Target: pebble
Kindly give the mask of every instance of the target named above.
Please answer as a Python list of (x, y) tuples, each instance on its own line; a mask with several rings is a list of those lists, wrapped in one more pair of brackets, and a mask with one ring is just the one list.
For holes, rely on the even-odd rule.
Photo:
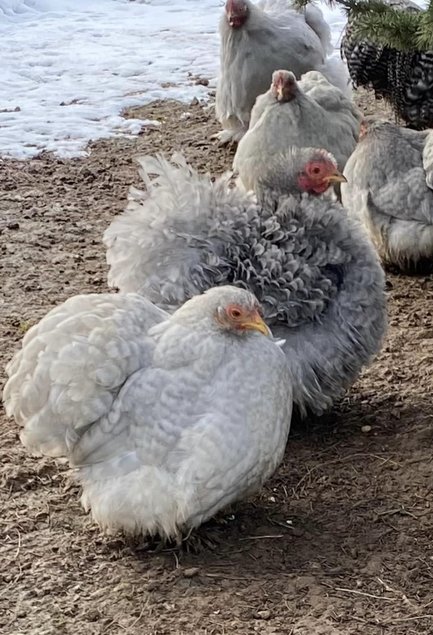
[(267, 620), (271, 617), (271, 613), (270, 610), (266, 609), (265, 610), (261, 610), (257, 612), (256, 616), (260, 619)]
[(183, 576), (186, 578), (191, 578), (196, 576), (199, 572), (199, 568), (197, 567), (190, 567), (192, 568), (188, 568), (183, 571)]
[(371, 431), (372, 427), (369, 425), (365, 425), (361, 427), (361, 430), (363, 433), (367, 433)]

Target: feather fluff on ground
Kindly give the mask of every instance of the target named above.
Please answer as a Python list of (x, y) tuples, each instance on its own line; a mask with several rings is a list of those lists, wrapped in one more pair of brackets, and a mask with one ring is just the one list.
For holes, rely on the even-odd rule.
[[(289, 146), (304, 147), (318, 146), (332, 153), (337, 161), (338, 167), (342, 170), (347, 160), (355, 148), (360, 130), (361, 114), (353, 102), (349, 99), (337, 88), (331, 85), (321, 73), (314, 71), (306, 73), (298, 83), (291, 72), (275, 70), (271, 87), (266, 93), (258, 97), (251, 114), (250, 128), (239, 142), (233, 164), (234, 169), (238, 171), (241, 181), (246, 188), (250, 189), (265, 165), (278, 153), (283, 153)], [(285, 100), (279, 100), (274, 93), (272, 85), (278, 81), (285, 82), (289, 93)]]
[(313, 197), (285, 195), (290, 180), (285, 170), (283, 157), (270, 167), (269, 177), (262, 191), (258, 185), (259, 204), (253, 194), (229, 188), (226, 175), (212, 182), (209, 175), (200, 175), (183, 163), (171, 163), (159, 157), (141, 160), (142, 170), (156, 174), (146, 194), (130, 201), (124, 214), (115, 219), (104, 235), (109, 267), (109, 284), (122, 290), (139, 292), (166, 309), (172, 310), (194, 294), (213, 286), (228, 283), (246, 287), (257, 295), (272, 329), (287, 341), (284, 347), (294, 384), (294, 399), (302, 411), (308, 408), (320, 414), (355, 380), (362, 366), (368, 363), (380, 348), (386, 325), (383, 273), (372, 245), (360, 225), (348, 216), (340, 205)]
[(343, 204), (351, 214), (357, 217), (364, 223), (383, 260), (388, 263), (396, 265), (403, 269), (411, 268), (426, 259), (433, 261), (433, 133), (426, 131), (420, 132), (400, 127), (388, 122), (375, 122), (370, 120), (365, 122), (366, 132), (346, 165), (345, 172), (348, 182), (341, 187)]
[(342, 90), (350, 95), (349, 78), (346, 66), (339, 59), (327, 58), (327, 54), (331, 51), (330, 30), (319, 8), (310, 4), (301, 12), (294, 9), (291, 2), (287, 0), (266, 0), (256, 5), (248, 0), (244, 3), (249, 17), (240, 28), (233, 28), (229, 25), (226, 13), (222, 15), (220, 23), (221, 48), (220, 53), (220, 68), (216, 96), (216, 115), (225, 130), (217, 135), (221, 143), (238, 142), (248, 128), (250, 114), (256, 98), (267, 90), (273, 73), (277, 68), (289, 68), (298, 78), (304, 73), (311, 70), (318, 70)]
[(113, 531), (121, 529), (128, 533), (158, 533), (169, 537), (200, 524), (229, 503), (256, 490), (273, 472), (283, 456), (291, 419), (292, 389), (284, 354), (271, 338), (252, 331), (241, 336), (215, 328), (214, 313), (229, 302), (256, 304), (255, 298), (246, 291), (224, 286), (193, 299), (171, 316), (136, 294), (83, 295), (72, 298), (53, 310), (25, 335), (21, 348), (7, 368), (8, 378), (3, 397), (7, 413), (23, 426), (21, 440), (32, 453), (68, 458), (83, 486), (82, 502), (102, 527)]

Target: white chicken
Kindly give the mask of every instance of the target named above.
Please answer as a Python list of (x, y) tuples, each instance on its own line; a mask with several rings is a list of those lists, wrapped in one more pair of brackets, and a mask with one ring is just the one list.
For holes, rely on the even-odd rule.
[(359, 134), (362, 115), (352, 101), (345, 96), (339, 89), (329, 83), (320, 72), (313, 71), (306, 73), (298, 83), (292, 71), (278, 70), (273, 73), (270, 89), (264, 94), (258, 97), (252, 111), (249, 130), (240, 141), (234, 158), (233, 167), (238, 173), (243, 184), (247, 189), (251, 189), (258, 176), (263, 170), (263, 165), (268, 163), (276, 153), (283, 153), (289, 146), (304, 147), (319, 146), (332, 153), (336, 159), (339, 169), (343, 170), (347, 160), (355, 148)]
[(251, 110), (257, 96), (263, 94), (268, 88), (273, 72), (280, 68), (289, 68), (298, 78), (304, 73), (311, 70), (319, 70), (334, 84), (346, 92), (350, 91), (347, 68), (340, 59), (326, 58), (331, 49), (330, 30), (319, 8), (311, 4), (299, 11), (294, 9), (290, 0), (263, 0), (256, 5), (248, 0), (227, 0), (220, 24), (221, 49), (220, 54), (220, 69), (216, 94), (216, 115), (224, 130), (216, 135), (221, 144), (239, 141), (248, 128)]
[(412, 270), (433, 265), (433, 131), (415, 131), (384, 121), (378, 121), (368, 118), (365, 122), (362, 137), (356, 149), (346, 164), (345, 172), (348, 182), (341, 186), (342, 201), (348, 211), (363, 222), (385, 263), (394, 265), (403, 270)]
[(285, 357), (260, 315), (260, 307), (254, 296), (245, 290), (224, 286), (195, 297), (170, 316), (137, 294), (79, 295), (54, 309), (25, 335), (21, 349), (7, 367), (9, 378), (3, 393), (6, 412), (24, 427), (20, 439), (31, 452), (66, 458), (77, 470), (83, 489), (82, 502), (103, 529), (179, 538), (180, 532), (196, 527), (231, 502), (255, 492), (274, 471), (283, 457), (291, 420), (292, 388)]
[[(329, 407), (356, 378), (360, 370), (379, 350), (386, 326), (386, 317), (383, 272), (374, 249), (359, 223), (349, 218), (342, 207), (319, 197), (334, 183), (342, 180), (334, 160), (326, 151), (291, 147), (281, 156), (277, 155), (265, 166), (256, 184), (257, 199), (252, 192), (230, 187), (230, 175), (212, 181), (209, 175), (199, 175), (178, 155), (175, 166), (162, 158), (143, 157), (141, 173), (146, 184), (147, 192), (132, 190), (126, 212), (114, 220), (104, 235), (109, 266), (109, 284), (122, 290), (141, 293), (160, 306), (172, 310), (193, 295), (215, 285), (234, 284), (250, 289), (263, 305), (265, 317), (276, 336), (286, 339), (283, 347), (293, 382), (294, 400), (301, 412), (311, 410), (319, 414)], [(148, 174), (156, 175), (153, 182)]]

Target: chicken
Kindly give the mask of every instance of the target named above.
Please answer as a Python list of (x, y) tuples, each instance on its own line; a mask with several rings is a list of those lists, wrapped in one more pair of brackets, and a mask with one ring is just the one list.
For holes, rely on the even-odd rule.
[[(347, 63), (350, 76), (355, 87), (372, 88), (377, 98), (384, 98), (392, 107), (397, 117), (401, 118), (410, 128), (421, 129), (433, 126), (433, 103), (431, 87), (431, 80), (433, 68), (431, 51), (422, 52), (415, 49), (411, 51), (401, 51), (359, 38), (354, 32), (355, 19), (349, 11), (348, 23), (341, 42), (341, 52)], [(420, 7), (410, 0), (383, 0), (385, 4), (391, 5), (392, 8), (413, 13), (421, 11)]]
[[(109, 267), (109, 284), (122, 290), (139, 292), (160, 306), (172, 310), (193, 295), (213, 286), (228, 283), (246, 287), (256, 295), (264, 308), (264, 315), (273, 331), (286, 340), (284, 347), (294, 389), (294, 400), (303, 415), (308, 410), (321, 414), (354, 381), (360, 370), (379, 351), (386, 324), (383, 273), (373, 246), (359, 223), (349, 218), (343, 208), (319, 197), (332, 183), (342, 179), (336, 169), (335, 160), (324, 150), (289, 148), (283, 156), (275, 156), (264, 169), (256, 184), (257, 197), (251, 192), (229, 187), (230, 174), (212, 181), (209, 175), (199, 175), (178, 156), (174, 165), (160, 157), (141, 159), (142, 173), (147, 189), (146, 193), (133, 190), (125, 213), (114, 220), (104, 235)], [(156, 174), (155, 181), (150, 180), (149, 173)]]
[(291, 71), (278, 70), (273, 73), (271, 87), (265, 94), (258, 97), (251, 114), (250, 128), (239, 143), (234, 160), (233, 167), (237, 171), (244, 186), (249, 190), (267, 162), (277, 153), (281, 153), (290, 146), (307, 147), (318, 145), (335, 155), (339, 169), (343, 170), (346, 162), (356, 145), (360, 130), (361, 114), (351, 100), (344, 96), (339, 89), (331, 85), (320, 73), (313, 71), (305, 74), (299, 84)]
[(346, 165), (345, 172), (348, 182), (342, 185), (341, 191), (343, 204), (349, 212), (364, 223), (384, 262), (395, 265), (404, 270), (424, 265), (428, 261), (433, 265), (433, 131), (416, 131), (401, 127), (389, 122), (366, 119), (364, 133), (356, 149)]
[(257, 300), (247, 291), (224, 285), (191, 299), (170, 316), (137, 294), (96, 294), (75, 296), (53, 310), (25, 335), (21, 348), (7, 368), (9, 378), (3, 394), (7, 413), (24, 426), (20, 439), (31, 452), (67, 458), (76, 471), (83, 488), (82, 503), (104, 530), (160, 535), (169, 538), (199, 525), (229, 503), (255, 492), (274, 471), (283, 457), (291, 420), (292, 390), (285, 357), (262, 318)]
[(331, 52), (330, 31), (319, 8), (311, 5), (300, 11), (295, 10), (289, 0), (263, 0), (256, 5), (248, 0), (227, 0), (220, 24), (221, 49), (220, 54), (220, 70), (216, 94), (216, 115), (224, 130), (216, 135), (222, 144), (239, 141), (248, 128), (250, 113), (256, 98), (267, 90), (274, 70), (287, 67), (298, 77), (310, 70), (319, 70), (344, 91), (350, 90), (347, 70), (341, 61), (333, 58), (327, 59), (327, 53)]

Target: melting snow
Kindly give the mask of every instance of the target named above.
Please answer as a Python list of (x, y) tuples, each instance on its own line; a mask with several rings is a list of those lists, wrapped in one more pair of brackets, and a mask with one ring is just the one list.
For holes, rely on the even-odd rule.
[[(122, 134), (137, 134), (146, 122), (139, 120), (126, 120), (119, 115), (124, 108), (144, 104), (156, 99), (173, 98), (188, 102), (194, 97), (207, 98), (207, 87), (195, 84), (194, 76), (207, 77), (214, 84), (218, 66), (218, 43), (217, 26), (224, 2), (216, 0), (4, 0), (0, 0), (0, 155), (24, 158), (33, 156), (42, 150), (51, 150), (64, 157), (83, 155), (88, 140)], [(336, 45), (346, 19), (339, 11), (322, 7), (331, 27)]]

